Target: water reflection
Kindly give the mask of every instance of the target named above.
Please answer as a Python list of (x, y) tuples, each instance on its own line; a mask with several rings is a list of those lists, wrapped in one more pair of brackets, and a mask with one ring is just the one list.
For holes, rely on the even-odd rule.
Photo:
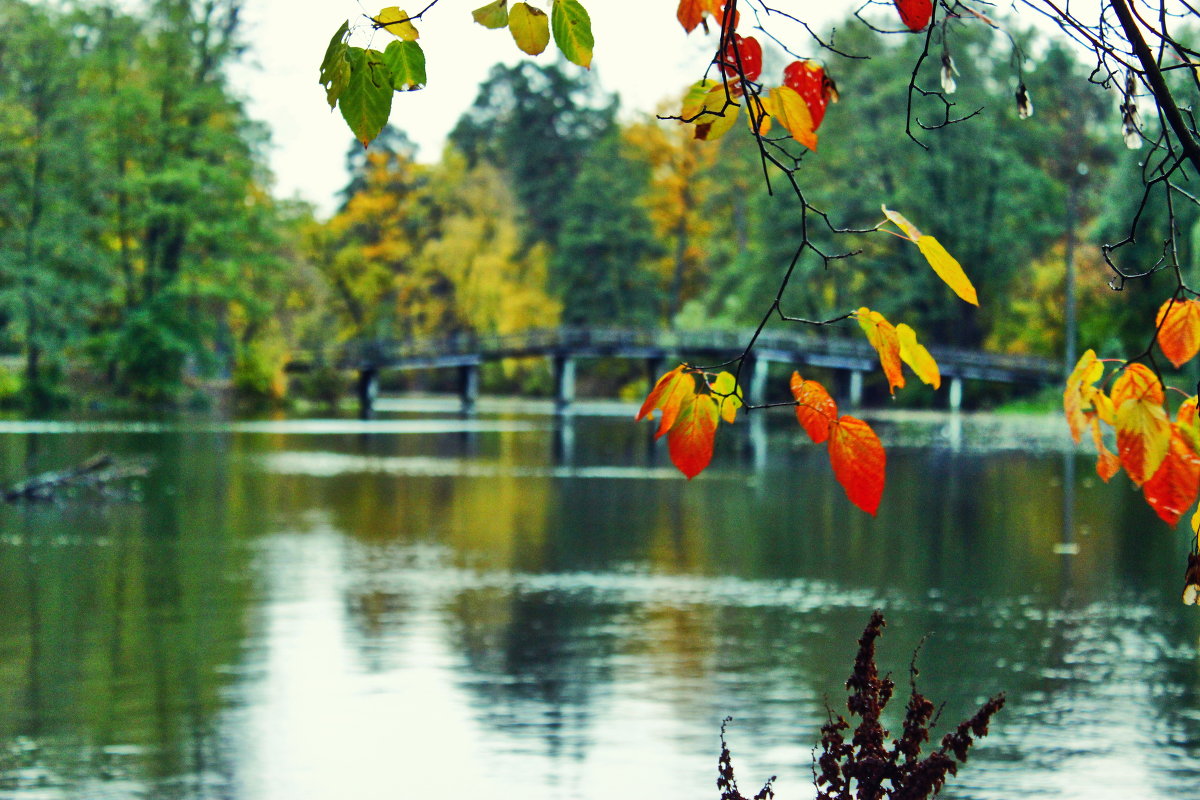
[[(1035, 457), (1016, 446), (987, 454), (950, 446), (942, 423), (922, 433), (918, 422), (892, 422), (889, 458), (889, 485), (878, 519), (854, 512), (829, 474), (825, 454), (784, 430), (768, 430), (765, 451), (728, 437), (711, 472), (691, 483), (676, 478), (644, 429), (609, 419), (578, 417), (562, 424), (528, 419), (483, 420), (479, 425), (384, 423), (386, 433), (336, 425), (20, 431), (0, 437), (0, 466), (9, 476), (73, 461), (99, 449), (154, 460), (143, 503), (0, 509), (0, 798), (366, 798), (423, 795), (589, 799), (624, 794), (673, 798), (713, 796), (718, 721), (734, 713), (731, 743), (745, 784), (779, 773), (781, 795), (800, 798), (811, 792), (811, 750), (828, 701), (837, 702), (858, 634), (871, 608), (884, 607), (891, 623), (880, 651), (885, 665), (901, 675), (922, 635), (922, 686), (955, 721), (999, 688), (1011, 698), (988, 739), (944, 797), (1180, 797), (1200, 776), (1200, 680), (1195, 616), (1177, 604), (1175, 580), (1187, 543), (1167, 533), (1132, 492), (1091, 479), (1090, 463), (1054, 452)], [(1078, 544), (1078, 555), (1061, 555), (1064, 540)]]

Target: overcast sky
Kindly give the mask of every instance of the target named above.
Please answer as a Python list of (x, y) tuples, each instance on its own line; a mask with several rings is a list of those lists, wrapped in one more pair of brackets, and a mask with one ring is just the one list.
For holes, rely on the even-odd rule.
[[(316, 76), (328, 42), (343, 20), (362, 21), (363, 13), (377, 13), (387, 0), (375, 7), (348, 0), (247, 0), (245, 33), (252, 48), (244, 65), (233, 73), (235, 85), (248, 97), (251, 116), (268, 124), (272, 132), (271, 164), (279, 197), (299, 196), (314, 203), (324, 214), (332, 210), (333, 194), (345, 184), (344, 156), (352, 137), (338, 111), (330, 112)], [(606, 89), (620, 93), (624, 113), (653, 110), (661, 100), (677, 96), (704, 71), (711, 39), (698, 31), (688, 38), (674, 17), (674, 2), (638, 0), (594, 0), (588, 3), (596, 41), (593, 69)], [(474, 23), (469, 12), (485, 0), (442, 0), (419, 25), (430, 84), (422, 91), (395, 95), (390, 121), (420, 145), (421, 160), (437, 160), (446, 136), (464, 109), (474, 100), (477, 87), (496, 61), (515, 62), (521, 55), (506, 30), (487, 30)], [(552, 46), (537, 59), (542, 63), (552, 63)], [(390, 36), (376, 32), (377, 46), (382, 50)]]

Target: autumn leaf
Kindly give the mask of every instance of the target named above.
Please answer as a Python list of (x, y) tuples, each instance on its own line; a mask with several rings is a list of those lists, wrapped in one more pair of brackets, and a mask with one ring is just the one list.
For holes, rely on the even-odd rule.
[[(1104, 364), (1098, 360), (1093, 349), (1088, 349), (1080, 357), (1067, 379), (1063, 397), (1064, 412), (1075, 443), (1080, 442), (1088, 421), (1083, 412), (1092, 404), (1090, 395), (1098, 391), (1093, 384), (1103, 376)], [(1115, 424), (1115, 419), (1109, 423)]]
[(740, 111), (740, 106), (730, 100), (723, 84), (715, 83), (701, 96), (699, 108), (692, 114), (687, 114), (686, 110), (691, 110), (695, 108), (692, 94), (699, 84), (694, 85), (685, 96), (685, 119), (695, 117), (694, 139), (713, 141), (722, 137), (735, 125)]
[(425, 55), (419, 43), (412, 41), (396, 41), (390, 43), (383, 53), (383, 59), (390, 69), (393, 88), (397, 91), (411, 91), (423, 88), (426, 84), (426, 68)]
[(677, 17), (684, 29), (689, 34), (704, 21), (704, 15), (709, 14), (718, 20), (723, 18), (723, 5), (722, 0), (680, 0), (677, 10)]
[(538, 55), (545, 50), (550, 38), (549, 21), (545, 12), (524, 2), (518, 2), (513, 5), (509, 13), (509, 29), (519, 49), (529, 55)]
[(576, 0), (553, 0), (551, 12), (551, 26), (555, 42), (565, 58), (572, 63), (589, 69), (593, 54), (594, 41), (589, 14), (582, 4)]
[(941, 375), (938, 365), (926, 348), (917, 342), (915, 331), (906, 324), (902, 323), (896, 326), (896, 331), (899, 342), (900, 352), (900, 358), (909, 366), (922, 382), (936, 389), (940, 388)]
[(733, 424), (736, 419), (737, 410), (743, 406), (743, 402), (737, 394), (738, 388), (735, 377), (731, 373), (723, 371), (717, 375), (710, 384), (711, 392), (719, 404), (720, 416), (726, 423)]
[(720, 65), (722, 73), (728, 77), (739, 76), (739, 70), (746, 80), (754, 81), (760, 76), (762, 68), (762, 48), (759, 42), (753, 37), (742, 37), (735, 33), (723, 52), (723, 59)]
[(488, 29), (499, 29), (508, 26), (508, 15), (507, 0), (496, 0), (474, 10), (472, 14), (474, 21)]
[(1200, 458), (1177, 427), (1172, 426), (1169, 449), (1161, 465), (1143, 486), (1143, 493), (1148, 503), (1162, 520), (1174, 528), (1187, 510), (1194, 505), (1200, 490)]
[(679, 412), (680, 405), (686, 395), (694, 394), (695, 390), (694, 380), (683, 364), (661, 376), (636, 415), (634, 420), (639, 421), (657, 410), (661, 412), (660, 423), (655, 435), (656, 439), (667, 433), (674, 424)]
[(831, 464), (835, 477), (853, 504), (867, 513), (874, 515), (880, 502), (885, 482), (886, 454), (878, 437), (866, 422), (850, 416), (843, 416), (830, 425), (828, 447)]
[(677, 418), (668, 433), (668, 449), (672, 462), (689, 480), (702, 471), (711, 461), (719, 413), (717, 404), (712, 395), (687, 393), (680, 404)]
[(895, 5), (904, 24), (913, 32), (918, 32), (924, 30), (932, 18), (933, 6), (932, 0), (894, 0)]
[(347, 57), (349, 50), (346, 40), (349, 30), (349, 22), (344, 22), (333, 36), (329, 44), (320, 68), (319, 83), (326, 88), (327, 101), (332, 109), (336, 106), (338, 99), (349, 82), (351, 71)]
[(1162, 388), (1156, 376), (1142, 365), (1134, 364), (1128, 367), (1113, 386), (1112, 397), (1116, 409), (1117, 451), (1122, 465), (1135, 485), (1142, 486), (1159, 468), (1166, 457), (1170, 446), (1172, 427), (1164, 409)]
[(1164, 354), (1177, 369), (1195, 356), (1200, 349), (1200, 301), (1190, 299), (1184, 300), (1170, 299), (1161, 306), (1156, 316), (1156, 325), (1158, 329), (1158, 344)]
[(860, 326), (866, 334), (869, 342), (879, 355), (882, 367), (889, 383), (889, 390), (894, 395), (896, 388), (902, 388), (906, 385), (902, 371), (899, 339), (895, 328), (878, 312), (862, 307), (854, 314)]
[(338, 104), (343, 117), (358, 140), (365, 146), (379, 134), (389, 118), (394, 91), (389, 70), (379, 51), (350, 47), (346, 57), (350, 67), (349, 79), (338, 100)]
[(1148, 402), (1162, 405), (1165, 401), (1165, 395), (1161, 382), (1155, 373), (1148, 367), (1139, 363), (1134, 363), (1126, 366), (1124, 370), (1114, 383), (1111, 393), (1112, 402), (1118, 410), (1129, 399), (1143, 399)]
[(373, 20), (378, 26), (382, 27), (402, 41), (414, 41), (419, 38), (419, 34), (407, 13), (396, 6), (383, 9)]
[(900, 227), (907, 237), (916, 244), (934, 271), (961, 299), (973, 305), (979, 306), (976, 290), (958, 261), (948, 253), (936, 238), (923, 234), (902, 215), (883, 206), (882, 210), (888, 220)]
[(828, 104), (831, 100), (836, 102), (837, 97), (832, 88), (833, 84), (826, 76), (824, 69), (820, 63), (813, 60), (793, 61), (783, 71), (783, 84), (796, 91), (804, 101), (809, 111), (814, 133), (820, 127)]
[(814, 443), (819, 444), (828, 440), (830, 427), (838, 418), (838, 411), (836, 403), (823, 386), (815, 381), (803, 379), (797, 371), (791, 376), (790, 389), (796, 402), (795, 413), (799, 423)]
[(1089, 425), (1097, 452), (1097, 461), (1096, 468), (1098, 476), (1106, 483), (1120, 471), (1121, 465), (1120, 460), (1117, 455), (1111, 452), (1104, 443), (1102, 431), (1100, 427), (1098, 418), (1094, 415), (1089, 415)]
[(1176, 419), (1175, 428), (1187, 441), (1196, 453), (1200, 455), (1200, 419), (1197, 412), (1198, 396), (1193, 396), (1186, 399), (1178, 410)]
[(818, 138), (815, 132), (812, 118), (807, 105), (801, 96), (793, 89), (787, 86), (772, 88), (767, 97), (762, 98), (763, 106), (772, 117), (791, 134), (793, 139), (813, 151), (817, 150)]

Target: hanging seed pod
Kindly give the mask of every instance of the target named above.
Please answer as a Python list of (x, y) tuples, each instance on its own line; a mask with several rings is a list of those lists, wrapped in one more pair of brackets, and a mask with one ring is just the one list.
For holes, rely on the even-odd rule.
[(1018, 87), (1015, 96), (1018, 115), (1020, 119), (1027, 119), (1031, 117), (1033, 113), (1033, 104), (1025, 84), (1021, 82)]
[(940, 80), (941, 86), (944, 93), (949, 94), (956, 92), (956, 83), (955, 76), (958, 74), (951, 55), (948, 51), (943, 51), (941, 59)]

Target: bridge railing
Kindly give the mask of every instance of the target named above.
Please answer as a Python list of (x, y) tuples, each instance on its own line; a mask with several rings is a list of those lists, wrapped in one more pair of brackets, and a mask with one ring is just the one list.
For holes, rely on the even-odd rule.
[[(464, 332), (441, 337), (404, 341), (373, 340), (350, 342), (326, 362), (350, 369), (400, 367), (406, 362), (428, 362), (456, 357), (478, 356), (486, 359), (527, 355), (616, 354), (670, 357), (699, 357), (718, 362), (742, 353), (753, 331), (720, 329), (686, 330), (560, 327), (529, 330), (503, 335), (480, 335)], [(819, 336), (802, 331), (764, 331), (755, 342), (755, 350), (762, 358), (786, 360), (790, 354), (820, 355), (844, 359), (849, 363), (876, 360), (873, 348), (861, 337)], [(928, 349), (947, 374), (988, 373), (1002, 372), (1044, 380), (1052, 379), (1061, 373), (1061, 364), (1048, 359), (935, 346)]]

